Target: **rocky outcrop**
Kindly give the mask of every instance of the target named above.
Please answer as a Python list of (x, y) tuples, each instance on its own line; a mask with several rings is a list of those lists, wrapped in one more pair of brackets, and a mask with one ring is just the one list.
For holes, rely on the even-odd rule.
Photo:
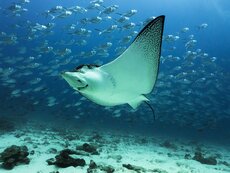
[(25, 146), (20, 146), (12, 145), (4, 150), (0, 155), (0, 161), (3, 162), (2, 165), (3, 168), (9, 170), (15, 168), (13, 167), (19, 164), (29, 164), (30, 160), (27, 156), (29, 155), (28, 148)]
[(212, 156), (208, 157), (205, 158), (202, 153), (197, 151), (196, 153), (195, 151), (195, 154), (193, 158), (193, 160), (195, 160), (203, 164), (212, 165), (217, 165), (217, 161), (215, 157), (210, 157)]
[(106, 165), (102, 164), (98, 165), (92, 160), (90, 160), (89, 168), (87, 169), (87, 173), (97, 173), (102, 171), (106, 173), (111, 173), (115, 172), (115, 171), (114, 167), (110, 165)]
[(94, 155), (98, 155), (100, 153), (98, 152), (96, 147), (90, 144), (86, 143), (85, 143), (81, 146), (77, 146), (76, 148), (77, 150), (81, 150)]
[(56, 165), (58, 167), (65, 168), (71, 166), (75, 167), (80, 166), (85, 166), (86, 163), (84, 159), (74, 158), (69, 155), (74, 154), (76, 154), (76, 152), (72, 150), (68, 149), (67, 149), (60, 151), (60, 154), (55, 156), (55, 159), (53, 158), (47, 160), (48, 165)]
[(168, 172), (162, 169), (157, 168), (150, 170), (149, 168), (148, 170), (143, 167), (139, 166), (137, 166), (130, 164), (123, 164), (122, 166), (130, 170), (134, 171), (138, 173), (150, 172), (155, 173), (168, 173)]
[(123, 164), (122, 166), (130, 170), (132, 170), (138, 173), (145, 172), (146, 171), (145, 168), (142, 167), (129, 164)]
[(161, 142), (160, 146), (163, 147), (170, 149), (177, 150), (177, 146), (171, 142), (170, 141), (166, 141), (162, 143)]

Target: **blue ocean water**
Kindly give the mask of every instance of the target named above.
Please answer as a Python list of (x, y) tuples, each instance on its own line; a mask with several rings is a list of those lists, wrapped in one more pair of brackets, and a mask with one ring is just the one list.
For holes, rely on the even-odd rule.
[[(230, 88), (229, 53), (230, 37), (229, 33), (230, 23), (230, 16), (229, 1), (201, 0), (190, 1), (146, 0), (141, 1), (121, 0), (110, 1), (106, 0), (95, 9), (89, 8), (91, 2), (82, 0), (76, 1), (71, 0), (63, 1), (58, 0), (50, 1), (41, 0), (21, 1), (0, 1), (0, 21), (1, 25), (0, 32), (0, 101), (0, 116), (10, 118), (14, 123), (18, 122), (23, 126), (33, 120), (55, 124), (64, 127), (79, 127), (83, 128), (117, 130), (142, 133), (148, 135), (159, 133), (179, 137), (188, 137), (200, 139), (208, 139), (214, 142), (229, 144), (230, 134)], [(81, 64), (103, 64), (109, 62), (117, 57), (130, 45), (137, 34), (145, 25), (145, 21), (152, 16), (166, 15), (159, 73), (154, 91), (148, 96), (158, 118), (153, 120), (152, 113), (148, 106), (141, 104), (136, 111), (127, 105), (123, 105), (112, 107), (104, 107), (91, 102), (75, 92), (60, 76), (60, 72), (71, 70)], [(117, 21), (130, 10), (138, 11), (123, 22)], [(106, 8), (113, 5), (117, 5), (117, 9), (109, 14), (103, 13)], [(98, 34), (113, 25), (117, 25), (117, 29), (109, 33)], [(130, 29), (123, 27), (131, 22), (135, 25)], [(80, 6), (82, 11), (74, 11), (71, 7)], [(99, 17), (99, 21), (92, 21), (94, 17)], [(112, 43), (111, 47), (106, 47), (105, 43)], [(84, 33), (81, 29), (87, 30), (88, 34)], [(57, 11), (57, 6), (63, 7)]]

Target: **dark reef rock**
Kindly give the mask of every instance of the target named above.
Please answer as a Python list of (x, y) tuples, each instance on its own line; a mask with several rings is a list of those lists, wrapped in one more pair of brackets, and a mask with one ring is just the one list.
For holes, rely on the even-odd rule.
[(192, 159), (192, 156), (189, 154), (185, 154), (184, 159), (188, 160)]
[(13, 169), (13, 167), (19, 164), (29, 164), (30, 161), (28, 157), (27, 156), (29, 155), (28, 148), (25, 146), (20, 146), (12, 145), (4, 150), (0, 155), (0, 161), (3, 162), (2, 165), (3, 168), (6, 169)]
[(76, 159), (70, 156), (72, 154), (76, 154), (76, 152), (72, 150), (68, 149), (67, 149), (60, 151), (60, 154), (55, 156), (55, 159), (52, 158), (47, 160), (48, 165), (56, 165), (58, 167), (65, 168), (71, 166), (77, 167), (78, 166), (85, 166), (86, 163), (84, 159), (80, 159), (78, 158)]
[(96, 163), (92, 160), (90, 160), (89, 168), (87, 169), (87, 173), (95, 173), (98, 171), (96, 170), (97, 166)]
[(169, 141), (166, 141), (162, 143), (161, 142), (160, 146), (170, 149), (176, 150), (177, 148), (177, 146)]
[(138, 173), (146, 172), (145, 168), (142, 167), (129, 164), (123, 164), (122, 166), (130, 170), (132, 170)]
[(92, 169), (96, 169), (97, 167), (96, 163), (92, 160), (90, 160), (89, 168)]
[(108, 165), (109, 166), (99, 165), (98, 168), (102, 171), (106, 172), (107, 173), (111, 173), (115, 172), (115, 170), (112, 166)]
[(78, 150), (82, 150), (86, 152), (94, 155), (98, 155), (99, 154), (96, 147), (87, 143), (85, 143), (81, 146), (77, 146), (76, 149)]
[(30, 137), (26, 137), (25, 136), (24, 141), (28, 143), (32, 143), (32, 138)]
[(50, 150), (49, 148), (47, 152), (51, 154), (56, 154), (57, 153), (57, 149), (53, 148), (50, 148)]
[(65, 168), (71, 166), (77, 167), (78, 166), (85, 166), (85, 164), (86, 164), (84, 159), (75, 159), (68, 155), (59, 155), (54, 158), (56, 158), (55, 165), (59, 167)]
[(157, 168), (152, 170), (146, 170), (144, 167), (132, 165), (130, 164), (123, 164), (122, 166), (130, 170), (132, 170), (138, 173), (150, 172), (155, 173), (168, 173), (168, 172), (162, 169)]
[(195, 160), (203, 164), (212, 165), (217, 165), (217, 161), (215, 157), (209, 157), (205, 158), (202, 153), (197, 151), (196, 153), (195, 151), (195, 157), (194, 155), (193, 160)]
[(102, 164), (98, 165), (92, 160), (90, 160), (89, 168), (87, 169), (87, 173), (97, 173), (102, 171), (106, 173), (111, 173), (115, 172), (115, 169), (110, 165), (104, 165)]
[(16, 138), (20, 138), (26, 134), (23, 132), (18, 132), (14, 135)]
[(35, 153), (34, 149), (33, 151), (32, 149), (29, 154), (32, 155), (36, 154)]
[(65, 149), (61, 151), (60, 154), (61, 155), (67, 155), (76, 154), (76, 151), (69, 149)]
[(162, 169), (156, 168), (157, 169), (153, 169), (152, 172), (153, 173), (168, 173), (168, 172)]
[(49, 158), (51, 159), (47, 159), (46, 161), (48, 164), (49, 165), (55, 165), (55, 161), (57, 161), (53, 158)]

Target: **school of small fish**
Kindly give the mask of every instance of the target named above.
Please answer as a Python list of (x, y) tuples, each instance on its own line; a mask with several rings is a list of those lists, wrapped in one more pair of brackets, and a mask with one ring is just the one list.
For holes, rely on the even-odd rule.
[[(143, 27), (155, 17), (153, 16), (147, 17), (142, 21), (136, 20), (140, 12), (135, 9), (120, 10), (119, 5), (114, 4), (110, 4), (104, 0), (93, 0), (84, 2), (85, 6), (79, 5), (78, 2), (74, 2), (69, 6), (57, 5), (52, 7), (36, 11), (31, 0), (20, 0), (16, 1), (8, 1), (0, 5), (1, 23), (6, 23), (0, 27), (0, 87), (10, 93), (7, 96), (11, 99), (16, 99), (22, 97), (26, 97), (33, 106), (49, 107), (55, 109), (59, 109), (59, 113), (65, 114), (67, 109), (74, 111), (73, 117), (81, 118), (90, 112), (93, 113), (95, 109), (99, 109), (106, 114), (115, 118), (121, 118), (125, 117), (127, 113), (132, 114), (136, 114), (142, 120), (149, 122), (151, 112), (146, 105), (143, 104), (140, 109), (134, 111), (127, 106), (107, 107), (103, 108), (87, 101), (67, 85), (60, 76), (60, 72), (64, 70), (73, 68), (79, 64), (92, 63), (100, 65), (109, 61), (120, 55), (128, 46)], [(221, 58), (216, 55), (211, 55), (205, 51), (205, 48), (199, 47), (199, 34), (205, 32), (210, 26), (205, 22), (194, 26), (186, 26), (174, 33), (168, 33), (164, 32), (161, 62), (157, 83), (152, 93), (149, 97), (154, 108), (159, 121), (170, 123), (178, 123), (182, 126), (192, 126), (198, 129), (209, 128), (215, 128), (215, 123), (230, 116), (230, 95), (223, 95), (222, 93), (226, 92), (230, 93), (230, 85), (226, 82), (230, 80), (230, 75), (221, 68)]]

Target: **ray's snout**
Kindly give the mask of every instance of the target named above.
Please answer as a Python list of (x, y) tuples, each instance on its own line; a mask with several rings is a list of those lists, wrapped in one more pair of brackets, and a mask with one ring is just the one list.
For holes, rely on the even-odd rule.
[(64, 71), (60, 73), (60, 74), (64, 79), (70, 75), (67, 74), (69, 73)]
[(73, 80), (73, 76), (68, 72), (61, 72), (61, 77), (67, 81), (69, 84), (69, 81)]
[(76, 80), (77, 78), (78, 80), (78, 76), (74, 74), (71, 72), (61, 72), (62, 79), (63, 77), (69, 84), (70, 80), (72, 82)]
[(77, 90), (79, 90), (88, 86), (87, 83), (81, 75), (76, 72), (61, 72), (61, 76), (65, 79), (70, 86)]

